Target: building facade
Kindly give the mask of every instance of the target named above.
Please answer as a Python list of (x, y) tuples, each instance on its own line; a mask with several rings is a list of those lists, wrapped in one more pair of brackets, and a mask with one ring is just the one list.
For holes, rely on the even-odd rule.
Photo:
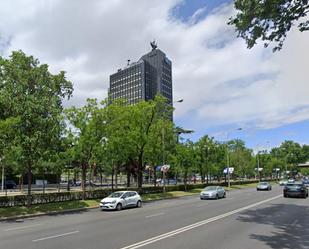
[(167, 57), (164, 52), (157, 48), (156, 42), (151, 42), (152, 51), (142, 56), (137, 62), (131, 63), (128, 60), (128, 65), (122, 69), (118, 69), (118, 71), (110, 76), (109, 96), (111, 100), (122, 98), (128, 101), (128, 104), (134, 104), (142, 100), (151, 100), (155, 98), (155, 96), (159, 94), (167, 98), (169, 104), (172, 105), (173, 101), (172, 88), (172, 62)]

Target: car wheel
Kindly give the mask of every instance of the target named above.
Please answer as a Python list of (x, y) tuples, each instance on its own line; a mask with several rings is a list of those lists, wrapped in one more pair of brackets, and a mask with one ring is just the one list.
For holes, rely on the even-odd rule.
[(219, 199), (219, 195), (217, 193), (216, 198), (217, 199)]
[(116, 207), (117, 212), (118, 211), (121, 211), (122, 209), (122, 204), (120, 203), (118, 203)]
[(224, 192), (223, 198), (226, 198), (226, 192)]
[(136, 205), (137, 208), (141, 208), (142, 206), (142, 202), (139, 200)]
[(286, 194), (282, 195), (286, 198), (288, 197)]

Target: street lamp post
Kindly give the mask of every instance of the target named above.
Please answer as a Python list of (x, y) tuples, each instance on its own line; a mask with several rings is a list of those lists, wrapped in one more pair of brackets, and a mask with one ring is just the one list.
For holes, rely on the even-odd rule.
[[(259, 183), (261, 181), (261, 177), (260, 166), (260, 160), (259, 156), (260, 150), (260, 145), (257, 145), (257, 150), (258, 148), (257, 155), (257, 171)], [(269, 141), (266, 141), (266, 144), (269, 144)]]
[[(165, 148), (165, 133), (164, 135), (165, 131), (164, 122), (163, 120), (162, 135), (162, 167), (164, 167), (165, 163), (165, 152), (164, 154)], [(164, 170), (162, 171), (163, 177), (163, 194), (165, 197), (166, 188), (165, 183), (166, 171)], [(185, 100), (182, 99), (180, 99), (178, 100), (171, 103), (181, 103)]]
[[(229, 157), (228, 142), (229, 133), (232, 131), (228, 132), (227, 133), (227, 139), (226, 146), (227, 162), (227, 168), (228, 184), (228, 188), (230, 188), (230, 172)], [(239, 131), (243, 129), (242, 128), (238, 128), (235, 130)]]

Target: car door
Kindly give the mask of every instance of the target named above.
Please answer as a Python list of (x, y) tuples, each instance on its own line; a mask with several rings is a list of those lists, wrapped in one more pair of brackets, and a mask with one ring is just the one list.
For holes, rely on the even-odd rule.
[(218, 188), (219, 196), (220, 197), (222, 198), (224, 195), (224, 189), (221, 187)]
[(136, 206), (138, 199), (137, 193), (135, 192), (131, 192), (130, 195), (130, 205), (135, 206)]
[(130, 192), (126, 192), (122, 197), (124, 204), (125, 208), (126, 207), (130, 206)]

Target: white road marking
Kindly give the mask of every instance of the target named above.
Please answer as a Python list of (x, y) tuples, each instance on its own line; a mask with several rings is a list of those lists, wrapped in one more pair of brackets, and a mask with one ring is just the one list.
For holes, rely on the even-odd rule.
[(166, 214), (162, 212), (163, 213), (152, 214), (154, 215), (145, 216), (145, 218), (149, 218), (158, 216)]
[(243, 211), (257, 206), (268, 202), (276, 199), (282, 197), (282, 193), (280, 195), (270, 198), (267, 199), (253, 204), (240, 208), (234, 210), (205, 220), (183, 227), (154, 237), (125, 247), (119, 248), (122, 249), (136, 249), (153, 243), (173, 236), (201, 226), (224, 218)]
[(79, 233), (79, 231), (74, 231), (70, 232), (62, 234), (52, 236), (46, 237), (45, 237), (38, 239), (32, 240), (32, 242), (36, 242), (45, 240), (55, 238), (67, 236), (73, 234)]
[(41, 225), (42, 224), (34, 224), (32, 225), (24, 226), (11, 228), (3, 230), (6, 231), (10, 231), (19, 230), (23, 229), (30, 228)]
[(205, 204), (199, 205), (196, 207), (203, 207), (209, 204), (207, 203)]

